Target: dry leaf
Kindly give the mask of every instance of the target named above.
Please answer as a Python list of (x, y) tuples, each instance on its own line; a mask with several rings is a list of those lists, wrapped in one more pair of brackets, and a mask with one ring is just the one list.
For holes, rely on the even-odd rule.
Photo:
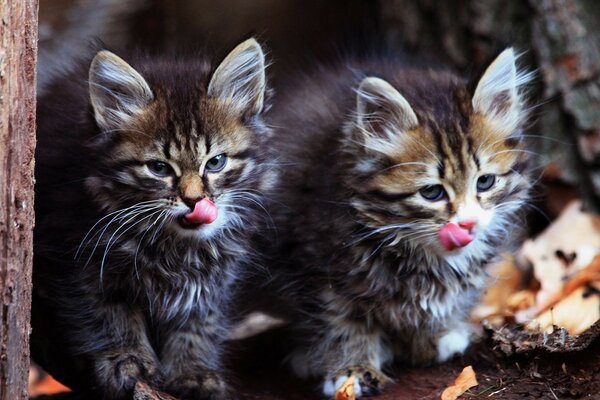
[[(525, 242), (519, 256), (523, 263), (532, 263), (534, 275), (542, 287), (537, 294), (538, 311), (543, 309), (549, 303), (556, 300), (562, 291), (566, 276), (574, 274), (588, 266), (599, 252), (600, 248), (600, 217), (582, 211), (582, 205), (580, 201), (572, 201), (556, 221), (534, 240), (529, 240)], [(524, 315), (532, 315), (531, 312)]]
[(486, 291), (479, 305), (472, 311), (472, 318), (476, 321), (480, 321), (504, 313), (508, 305), (507, 300), (509, 300), (514, 293), (522, 289), (523, 273), (515, 264), (514, 259), (507, 254), (502, 261), (490, 267), (488, 272), (492, 280), (491, 284)]
[(507, 307), (513, 312), (530, 308), (535, 305), (536, 296), (534, 291), (530, 290), (522, 290), (511, 295), (507, 300)]
[(455, 400), (470, 388), (478, 385), (475, 373), (472, 366), (466, 366), (455, 380), (454, 384), (445, 389), (441, 396), (441, 400)]
[(51, 375), (45, 375), (40, 380), (40, 370), (36, 367), (30, 368), (29, 392), (29, 396), (32, 397), (41, 395), (45, 395), (56, 394), (66, 392), (70, 392), (70, 389), (54, 379)]
[(354, 384), (355, 386), (355, 376), (350, 376), (342, 385), (336, 392), (334, 399), (337, 400), (355, 400), (356, 398), (355, 389)]
[(580, 287), (556, 304), (553, 308), (546, 311), (539, 315), (527, 325), (527, 329), (539, 329), (543, 331), (550, 332), (553, 330), (553, 326), (556, 325), (564, 328), (568, 331), (570, 335), (578, 335), (585, 331), (597, 321), (600, 319), (600, 298), (598, 295), (584, 296), (588, 289), (587, 287)]

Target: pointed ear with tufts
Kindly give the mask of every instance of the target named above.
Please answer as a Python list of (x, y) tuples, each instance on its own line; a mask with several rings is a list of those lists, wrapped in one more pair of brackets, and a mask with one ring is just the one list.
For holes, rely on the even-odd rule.
[(379, 78), (371, 77), (367, 77), (360, 83), (357, 93), (357, 123), (362, 132), (368, 136), (379, 138), (386, 138), (399, 132), (405, 132), (418, 126), (418, 119), (408, 102), (396, 89), (387, 82)]
[(208, 95), (230, 103), (234, 107), (243, 115), (254, 115), (262, 112), (265, 93), (265, 58), (261, 47), (255, 39), (248, 39), (233, 49), (221, 63), (215, 71), (208, 86)]
[(472, 104), (474, 111), (488, 118), (497, 127), (508, 132), (512, 132), (518, 128), (524, 116), (524, 111), (519, 88), (530, 80), (531, 75), (519, 73), (516, 67), (516, 57), (512, 48), (508, 48), (501, 53), (490, 65), (485, 71), (478, 83), (473, 96)]
[(89, 72), (89, 84), (90, 98), (96, 121), (100, 128), (104, 130), (112, 130), (117, 129), (145, 108), (153, 99), (153, 93), (144, 78), (124, 60), (109, 51), (100, 51), (94, 58), (91, 64)]

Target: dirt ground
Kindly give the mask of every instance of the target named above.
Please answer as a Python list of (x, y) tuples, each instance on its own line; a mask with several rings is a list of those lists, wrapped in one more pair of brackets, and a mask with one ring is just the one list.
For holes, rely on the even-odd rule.
[[(528, 399), (600, 399), (600, 340), (596, 339), (588, 348), (582, 351), (561, 354), (536, 351), (526, 355), (506, 356), (496, 349), (493, 341), (488, 338), (470, 348), (466, 354), (447, 363), (427, 368), (412, 368), (397, 366), (392, 373), (397, 382), (385, 390), (377, 400), (414, 400), (439, 399), (443, 390), (451, 384), (465, 366), (472, 365), (476, 373), (479, 385), (463, 395), (459, 399), (501, 399), (505, 400)], [(239, 400), (299, 400), (322, 399), (318, 390), (320, 384), (316, 381), (306, 382), (293, 378), (282, 364), (285, 349), (273, 347), (273, 343), (280, 343), (279, 332), (270, 332), (242, 343), (239, 360), (233, 361), (240, 372), (236, 383)]]
[[(452, 383), (465, 366), (471, 365), (475, 371), (479, 385), (462, 395), (459, 399), (499, 399), (506, 400), (539, 399), (557, 400), (570, 399), (600, 399), (600, 337), (596, 338), (588, 347), (580, 351), (551, 353), (545, 350), (534, 350), (508, 357), (499, 350), (498, 344), (488, 333), (486, 338), (470, 347), (466, 354), (447, 363), (426, 368), (412, 368), (405, 366), (396, 366), (390, 373), (396, 382), (385, 390), (376, 400), (420, 400), (439, 399), (443, 390)], [(285, 336), (282, 330), (274, 330), (240, 342), (236, 343), (230, 367), (237, 373), (233, 383), (235, 390), (235, 400), (300, 400), (323, 399), (320, 394), (318, 381), (303, 381), (293, 377), (284, 365), (283, 361), (288, 350), (285, 345)], [(37, 400), (85, 400), (80, 396), (64, 394), (55, 396), (41, 396)], [(143, 399), (155, 399), (159, 397), (150, 396)]]

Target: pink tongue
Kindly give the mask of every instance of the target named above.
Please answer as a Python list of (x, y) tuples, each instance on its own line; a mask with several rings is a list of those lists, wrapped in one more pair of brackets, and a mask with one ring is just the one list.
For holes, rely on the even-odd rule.
[(196, 203), (193, 211), (185, 215), (184, 217), (187, 221), (199, 224), (209, 224), (213, 222), (217, 219), (218, 213), (217, 208), (214, 203), (207, 198), (204, 198)]
[(439, 234), (442, 245), (449, 251), (465, 246), (475, 239), (474, 237), (466, 232), (462, 229), (456, 225), (452, 223), (448, 223), (440, 229)]

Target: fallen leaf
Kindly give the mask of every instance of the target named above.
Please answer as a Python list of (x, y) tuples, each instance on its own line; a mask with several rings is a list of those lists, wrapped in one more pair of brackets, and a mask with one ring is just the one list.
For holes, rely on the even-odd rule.
[(527, 324), (527, 329), (534, 330), (551, 331), (555, 325), (565, 328), (571, 335), (578, 335), (585, 331), (597, 321), (600, 319), (600, 298), (597, 294), (593, 295), (588, 295), (589, 287), (580, 287), (562, 299), (552, 308), (545, 311)]
[(54, 379), (49, 375), (47, 375), (40, 381), (31, 386), (29, 390), (29, 394), (31, 397), (46, 394), (46, 395), (55, 394), (66, 392), (70, 392), (70, 389)]
[(480, 321), (484, 319), (490, 319), (490, 317), (504, 314), (509, 306), (508, 301), (514, 294), (522, 289), (523, 279), (523, 273), (515, 264), (513, 257), (506, 255), (502, 261), (491, 266), (488, 271), (491, 280), (490, 284), (486, 290), (482, 299), (479, 304), (472, 312), (472, 318), (476, 321)]
[(445, 389), (441, 396), (441, 400), (455, 400), (470, 388), (478, 385), (475, 373), (472, 366), (466, 366), (462, 371), (453, 384)]
[(547, 310), (554, 306), (559, 302), (584, 285), (596, 281), (600, 281), (600, 256), (594, 259), (589, 265), (572, 276), (564, 285), (560, 293), (555, 294), (554, 296), (550, 298), (544, 303), (538, 305), (539, 311), (542, 312)]
[(334, 399), (337, 400), (356, 400), (355, 387), (354, 389), (355, 381), (355, 376), (350, 376), (342, 385), (336, 392)]
[(589, 266), (600, 251), (600, 217), (583, 211), (581, 201), (572, 201), (559, 217), (543, 232), (536, 239), (525, 241), (518, 258), (521, 264), (532, 264), (534, 275), (541, 287), (536, 296), (537, 310), (523, 314), (529, 315), (538, 313), (548, 308), (548, 304), (555, 304), (557, 299), (564, 297), (563, 287), (568, 277)]

